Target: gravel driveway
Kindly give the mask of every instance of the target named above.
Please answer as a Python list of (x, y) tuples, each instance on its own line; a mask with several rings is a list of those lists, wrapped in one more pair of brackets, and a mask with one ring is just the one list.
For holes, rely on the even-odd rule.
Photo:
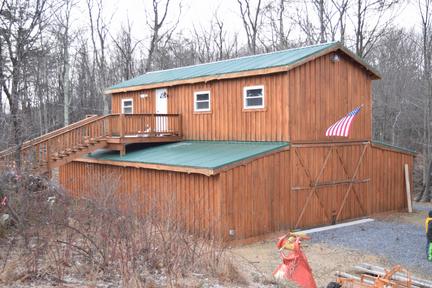
[(420, 223), (403, 223), (386, 219), (385, 221), (380, 220), (363, 224), (336, 229), (312, 234), (312, 241), (316, 243), (324, 243), (337, 246), (349, 248), (386, 257), (392, 265), (399, 264), (411, 271), (420, 273), (428, 276), (432, 270), (432, 263), (426, 260), (426, 238), (424, 229)]

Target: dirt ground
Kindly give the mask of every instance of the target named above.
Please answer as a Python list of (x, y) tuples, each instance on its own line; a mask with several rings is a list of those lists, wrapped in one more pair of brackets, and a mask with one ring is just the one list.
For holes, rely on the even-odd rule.
[[(314, 274), (318, 287), (326, 287), (328, 283), (336, 280), (335, 271), (341, 271), (356, 275), (356, 273), (352, 267), (361, 263), (368, 263), (382, 267), (389, 268), (401, 261), (409, 255), (417, 255), (411, 258), (417, 260), (416, 266), (430, 271), (427, 265), (432, 265), (423, 258), (424, 231), (423, 224), (428, 211), (432, 208), (432, 204), (416, 204), (414, 213), (389, 213), (376, 216), (374, 222), (310, 234), (312, 240), (304, 242), (304, 250)], [(205, 287), (210, 288), (233, 287), (296, 287), (294, 284), (282, 285), (274, 280), (272, 273), (281, 262), (275, 245), (278, 237), (285, 233), (282, 232), (267, 236), (266, 240), (247, 245), (237, 245), (226, 250), (233, 266), (239, 270), (240, 275), (228, 265), (220, 278), (213, 278), (206, 275), (193, 273), (188, 278), (180, 279), (175, 287)], [(61, 285), (43, 278), (29, 281), (19, 281), (3, 287), (54, 287), (53, 283), (61, 287), (120, 287), (117, 282), (106, 279), (94, 283), (69, 277)], [(409, 270), (413, 275), (432, 281), (432, 276), (414, 270)], [(158, 281), (145, 287), (163, 287)], [(164, 280), (163, 275), (151, 276), (157, 280)], [(387, 240), (384, 247), (374, 244), (383, 242), (383, 238)], [(420, 253), (408, 253), (407, 249), (415, 250)], [(382, 251), (392, 251), (392, 255), (383, 254)], [(415, 240), (408, 237), (416, 237)], [(138, 287), (131, 284), (130, 287)]]
[[(352, 272), (351, 266), (364, 262), (374, 264), (381, 266), (387, 266), (388, 262), (384, 258), (366, 254), (338, 247), (333, 247), (323, 244), (313, 244), (303, 248), (312, 268), (315, 279), (319, 287), (324, 287), (330, 282), (336, 280), (334, 275), (336, 271)], [(245, 276), (251, 283), (262, 284), (267, 284), (274, 283), (272, 276), (272, 272), (280, 262), (274, 242), (267, 242), (257, 244), (249, 245), (245, 247), (237, 247), (232, 249), (233, 256), (239, 259), (240, 265), (240, 269)]]
[[(318, 286), (319, 287), (324, 287), (330, 282), (336, 280), (335, 271), (341, 271), (356, 274), (352, 267), (361, 263), (368, 263), (383, 267), (390, 268), (395, 264), (388, 260), (384, 255), (379, 256), (369, 251), (348, 248), (326, 243), (312, 243), (303, 248), (308, 259)], [(238, 264), (241, 271), (244, 276), (249, 282), (257, 287), (275, 284), (272, 273), (277, 266), (281, 262), (275, 244), (276, 238), (249, 245), (235, 247), (230, 250), (233, 256), (233, 261)], [(416, 227), (422, 226), (427, 212), (432, 206), (427, 205), (411, 214), (405, 213), (393, 213), (380, 215), (375, 218), (379, 221), (386, 223), (390, 226), (394, 223), (400, 223), (412, 225)], [(430, 275), (425, 275), (416, 271), (410, 271), (413, 275), (432, 280)], [(406, 247), (394, 247), (394, 249), (406, 249)], [(314, 234), (309, 235), (313, 238)]]

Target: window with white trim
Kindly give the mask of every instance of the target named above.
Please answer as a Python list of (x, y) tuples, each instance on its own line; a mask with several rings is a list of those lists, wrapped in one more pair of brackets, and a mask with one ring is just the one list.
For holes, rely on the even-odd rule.
[(246, 109), (256, 109), (263, 108), (265, 107), (264, 96), (264, 87), (265, 86), (262, 85), (258, 86), (252, 86), (244, 87), (243, 102), (243, 108)]
[(206, 112), (211, 111), (211, 100), (210, 91), (200, 91), (194, 93), (194, 111), (197, 112)]
[(122, 113), (125, 114), (132, 114), (133, 112), (133, 99), (122, 99)]

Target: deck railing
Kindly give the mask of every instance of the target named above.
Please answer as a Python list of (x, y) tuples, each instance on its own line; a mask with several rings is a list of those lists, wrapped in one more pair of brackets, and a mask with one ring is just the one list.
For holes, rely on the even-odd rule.
[(0, 152), (0, 168), (9, 168), (14, 165), (17, 159), (17, 152), (20, 151), (19, 156), (22, 169), (32, 169), (48, 168), (53, 158), (60, 157), (75, 153), (80, 149), (84, 149), (95, 142), (108, 140), (110, 138), (119, 138), (131, 136), (140, 137), (181, 136), (181, 116), (177, 114), (112, 114), (104, 116), (92, 116), (62, 128), (23, 143), (20, 149), (14, 148), (10, 148)]
[(111, 137), (138, 136), (159, 136), (170, 135), (181, 136), (181, 117), (177, 114), (113, 114), (110, 119), (111, 127)]

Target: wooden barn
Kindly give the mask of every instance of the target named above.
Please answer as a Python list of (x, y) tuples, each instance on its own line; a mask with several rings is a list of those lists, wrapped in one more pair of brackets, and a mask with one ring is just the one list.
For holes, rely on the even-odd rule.
[[(112, 115), (92, 117), (67, 127), (57, 136), (39, 139), (38, 145), (46, 145), (43, 151), (51, 151), (44, 156), (47, 169), (59, 167), (60, 183), (74, 195), (86, 195), (95, 182), (103, 182), (118, 177), (115, 193), (119, 199), (133, 199), (138, 213), (145, 214), (157, 207), (160, 216), (174, 215), (187, 230), (196, 234), (235, 240), (253, 237), (276, 231), (331, 224), (384, 212), (405, 210), (408, 206), (403, 165), (408, 164), (411, 174), (413, 163), (413, 152), (372, 141), (372, 81), (380, 78), (379, 73), (339, 43), (326, 43), (317, 45), (185, 67), (147, 73), (109, 88), (105, 93), (112, 96)], [(325, 137), (327, 128), (360, 104), (362, 108), (353, 121), (348, 137)]]

